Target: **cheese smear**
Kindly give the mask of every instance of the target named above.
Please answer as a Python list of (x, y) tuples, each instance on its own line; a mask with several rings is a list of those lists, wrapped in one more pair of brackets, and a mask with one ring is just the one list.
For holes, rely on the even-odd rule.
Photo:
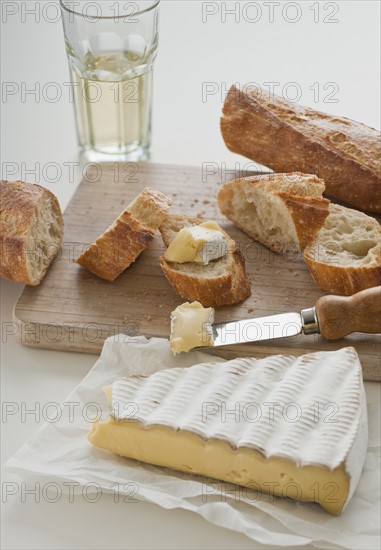
[(170, 346), (174, 356), (181, 352), (187, 352), (196, 347), (209, 346), (213, 346), (213, 335), (212, 324), (214, 321), (214, 308), (204, 308), (201, 303), (196, 301), (191, 303), (187, 302), (177, 307), (171, 314), (171, 327)]
[(164, 255), (165, 261), (180, 263), (193, 262), (207, 265), (211, 261), (222, 257), (226, 255), (228, 250), (227, 244), (223, 233), (219, 225), (213, 221), (208, 221), (195, 226), (186, 227), (180, 230), (167, 249)]

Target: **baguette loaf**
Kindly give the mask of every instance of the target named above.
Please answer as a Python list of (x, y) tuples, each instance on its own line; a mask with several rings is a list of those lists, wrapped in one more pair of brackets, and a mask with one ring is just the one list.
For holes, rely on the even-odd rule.
[(377, 213), (381, 213), (381, 133), (363, 124), (341, 117), (336, 117), (311, 109), (289, 103), (277, 96), (271, 97), (263, 90), (239, 90), (232, 85), (225, 102), (221, 122), (222, 136), (229, 149), (269, 167), (276, 172), (286, 172), (297, 171), (316, 174), (325, 181), (327, 194), (349, 204), (361, 209)]
[(330, 203), (329, 214), (324, 225), (317, 235), (314, 241), (307, 246), (304, 252), (305, 260), (316, 283), (323, 289), (337, 295), (351, 295), (369, 287), (381, 285), (381, 233), (380, 224), (374, 219), (363, 213), (341, 206)]
[(59, 251), (63, 233), (64, 224), (58, 200), (52, 192), (38, 185), (19, 182), (0, 181), (0, 277), (33, 286), (38, 285), (42, 280), (51, 262)]
[(108, 281), (113, 281), (136, 260), (140, 253), (148, 247), (152, 240), (155, 232), (166, 218), (172, 202), (166, 195), (154, 189), (146, 188), (135, 199), (120, 215), (115, 221), (82, 255), (76, 259), (77, 263), (96, 275)]
[(221, 188), (218, 194), (218, 202), (221, 212), (247, 234), (267, 247), (277, 253), (287, 253), (291, 249), (303, 250), (307, 244), (313, 240), (317, 232), (323, 225), (328, 213), (328, 200), (321, 197), (324, 190), (324, 182), (315, 176), (296, 173), (289, 174), (274, 174), (237, 179), (226, 184)]
[[(236, 243), (226, 232), (222, 230), (226, 241), (228, 250), (226, 255), (218, 259), (211, 261), (207, 266), (193, 262), (181, 263), (168, 262), (162, 256), (160, 262), (164, 274), (177, 293), (185, 300), (200, 302), (205, 307), (216, 307), (241, 302), (251, 294), (250, 285), (245, 269), (244, 259)], [(165, 245), (167, 248), (179, 231), (185, 227), (201, 224), (204, 220), (198, 217), (192, 217), (181, 215), (170, 215), (166, 221), (161, 225), (160, 230)]]

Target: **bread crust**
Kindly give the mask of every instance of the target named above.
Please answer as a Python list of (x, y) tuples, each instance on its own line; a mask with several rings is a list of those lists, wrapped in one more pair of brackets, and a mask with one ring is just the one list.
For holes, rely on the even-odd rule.
[(147, 248), (152, 241), (155, 232), (166, 218), (172, 202), (166, 195), (152, 188), (146, 188), (136, 198), (120, 215), (110, 227), (97, 239), (95, 243), (89, 246), (83, 254), (76, 259), (77, 263), (102, 279), (113, 281), (136, 260), (139, 255)]
[[(372, 248), (371, 257), (369, 251), (367, 255), (368, 262), (364, 262), (363, 265), (354, 266), (348, 265), (339, 265), (338, 259), (335, 264), (334, 258), (335, 254), (327, 250), (324, 240), (318, 233), (315, 239), (304, 251), (304, 258), (309, 269), (312, 277), (317, 285), (324, 290), (328, 291), (333, 294), (342, 295), (351, 295), (368, 288), (381, 285), (381, 228), (376, 220), (363, 214), (357, 213), (357, 219), (351, 221), (351, 214), (353, 210), (337, 205), (331, 205), (332, 216), (339, 212), (348, 217), (349, 223), (357, 223), (359, 215), (363, 216), (365, 225), (366, 220), (375, 227), (378, 226), (378, 237), (375, 239), (378, 244)], [(340, 243), (337, 243), (337, 254), (340, 255)], [(364, 232), (364, 240), (367, 236)]]
[(330, 201), (323, 198), (300, 197), (286, 193), (275, 193), (283, 202), (290, 213), (294, 224), (299, 242), (300, 249), (303, 250), (314, 238), (317, 232), (323, 225), (328, 213), (329, 205)]
[(307, 251), (304, 256), (312, 277), (316, 284), (324, 290), (336, 295), (344, 295), (349, 296), (366, 289), (381, 285), (381, 266), (355, 268), (330, 265), (322, 262), (315, 261), (311, 255)]
[[(237, 226), (251, 237), (276, 253), (283, 253), (288, 252), (288, 246), (295, 243), (288, 243), (287, 249), (277, 241), (265, 240), (262, 235), (255, 231), (245, 223), (235, 210), (233, 204), (234, 195), (240, 187), (251, 188), (266, 188), (265, 192), (270, 196), (280, 199), (290, 215), (294, 226), (299, 247), (302, 251), (314, 238), (319, 230), (323, 225), (329, 211), (329, 200), (318, 196), (324, 191), (324, 183), (315, 176), (301, 173), (289, 173), (287, 174), (275, 174), (255, 176), (237, 179), (227, 183), (218, 191), (218, 204), (221, 212)], [(277, 191), (283, 185), (284, 191)]]
[[(41, 282), (51, 262), (59, 251), (63, 234), (64, 222), (58, 200), (52, 192), (39, 185), (16, 181), (12, 182), (0, 180), (0, 277), (27, 285), (36, 286)], [(41, 261), (39, 257), (43, 253), (39, 248), (39, 242), (33, 238), (32, 232), (39, 223), (38, 212), (40, 208), (49, 211), (55, 226), (49, 249), (49, 255)], [(34, 270), (32, 266), (33, 259), (37, 260), (39, 268)]]
[[(198, 301), (205, 307), (217, 307), (241, 302), (251, 294), (250, 284), (245, 269), (244, 259), (236, 243), (226, 232), (222, 230), (228, 245), (228, 253), (226, 258), (214, 260), (205, 269), (210, 268), (210, 274), (199, 273), (203, 268), (194, 266), (194, 273), (184, 270), (183, 264), (168, 262), (161, 256), (160, 263), (162, 270), (167, 279), (174, 289), (183, 299), (191, 301)], [(177, 232), (186, 226), (201, 224), (204, 220), (199, 217), (191, 217), (183, 215), (170, 215), (168, 219), (160, 228), (164, 243), (167, 248)], [(217, 266), (221, 272), (217, 275), (212, 273)]]
[(271, 168), (276, 172), (298, 171), (316, 174), (325, 181), (327, 194), (349, 204), (366, 211), (381, 213), (381, 134), (376, 130), (358, 122), (342, 117), (336, 117), (308, 108), (288, 103), (278, 96), (269, 97), (264, 90), (239, 90), (232, 85), (225, 102), (221, 122), (221, 132), (226, 145), (232, 151), (240, 154)]

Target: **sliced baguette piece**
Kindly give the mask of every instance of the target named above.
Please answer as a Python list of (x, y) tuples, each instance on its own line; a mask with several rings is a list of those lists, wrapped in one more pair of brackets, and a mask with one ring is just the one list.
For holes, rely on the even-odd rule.
[(64, 223), (58, 200), (52, 192), (39, 185), (26, 183), (19, 181), (10, 182), (2, 180), (0, 184), (0, 277), (28, 285), (35, 286), (41, 282), (50, 264), (59, 251), (63, 235)]
[(333, 294), (344, 295), (351, 295), (367, 288), (380, 285), (381, 281), (381, 228), (377, 220), (361, 212), (334, 204), (329, 205), (329, 214), (324, 225), (317, 235), (314, 241), (309, 244), (304, 251), (304, 257), (313, 278), (317, 285)]
[(312, 241), (328, 215), (328, 209), (329, 201), (321, 196), (324, 190), (324, 182), (315, 176), (297, 173), (273, 174), (255, 176), (233, 180), (222, 187), (218, 194), (218, 204), (222, 213), (238, 227), (254, 239), (275, 252), (280, 253), (287, 253), (294, 249), (302, 250)]
[(284, 172), (297, 171), (316, 174), (325, 181), (327, 194), (355, 207), (372, 212), (381, 213), (381, 132), (360, 123), (343, 117), (334, 116), (295, 104), (287, 102), (282, 98), (260, 89), (246, 86), (241, 90), (232, 85), (225, 102), (221, 122), (222, 136), (228, 148), (232, 151), (247, 157), (272, 169), (276, 172)]
[(115, 221), (82, 255), (77, 258), (76, 262), (94, 274), (108, 281), (113, 281), (127, 268), (135, 261), (142, 251), (148, 247), (152, 240), (155, 232), (167, 217), (172, 201), (164, 194), (154, 189), (146, 187), (120, 215)]
[[(250, 285), (245, 269), (244, 259), (236, 243), (226, 232), (222, 230), (228, 246), (228, 253), (223, 257), (212, 261), (207, 265), (190, 262), (180, 264), (167, 261), (161, 256), (160, 264), (164, 274), (177, 293), (185, 300), (200, 302), (205, 307), (216, 307), (241, 302), (251, 294)], [(166, 248), (182, 228), (201, 224), (204, 220), (200, 217), (191, 217), (183, 215), (170, 215), (165, 222), (161, 225), (160, 230)]]

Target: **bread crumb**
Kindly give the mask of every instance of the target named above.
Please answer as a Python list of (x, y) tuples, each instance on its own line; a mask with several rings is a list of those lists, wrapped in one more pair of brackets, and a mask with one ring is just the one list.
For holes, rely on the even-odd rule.
[(247, 309), (247, 313), (252, 313), (254, 310), (255, 309), (251, 307)]
[(201, 202), (206, 205), (211, 203), (210, 202), (208, 199), (207, 199), (205, 199)]
[(152, 320), (152, 316), (150, 315), (147, 316), (147, 321), (151, 321)]
[(194, 202), (197, 203), (200, 201), (198, 199), (194, 199)]
[(122, 205), (124, 205), (126, 201), (124, 199), (120, 201), (120, 205), (124, 206)]

